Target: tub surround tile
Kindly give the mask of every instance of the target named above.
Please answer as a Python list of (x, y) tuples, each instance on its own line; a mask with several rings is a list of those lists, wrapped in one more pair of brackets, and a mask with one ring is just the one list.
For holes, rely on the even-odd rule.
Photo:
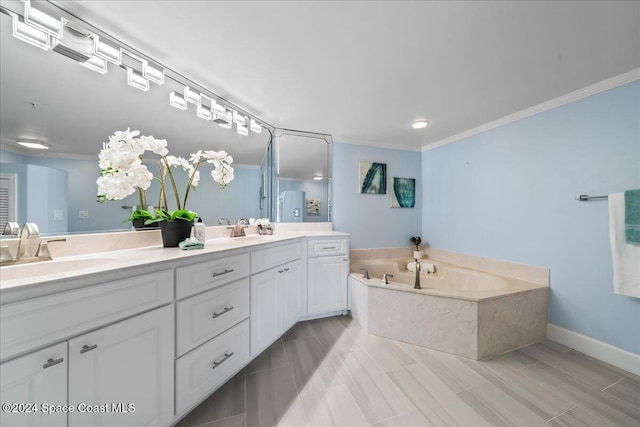
[(548, 304), (548, 288), (541, 288), (503, 298), (492, 299), (478, 303), (478, 346), (477, 359), (487, 359), (523, 346), (545, 340), (546, 336)]
[(386, 289), (366, 286), (354, 280), (352, 287), (366, 287), (369, 317), (366, 321), (368, 333), (394, 339), (475, 359), (477, 351), (477, 307), (475, 303), (468, 301), (420, 294), (401, 292), (390, 292)]

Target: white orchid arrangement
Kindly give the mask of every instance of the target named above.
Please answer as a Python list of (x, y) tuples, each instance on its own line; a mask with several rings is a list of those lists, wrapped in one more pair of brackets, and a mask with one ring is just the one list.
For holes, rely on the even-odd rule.
[[(214, 165), (211, 176), (221, 188), (225, 188), (234, 179), (233, 158), (224, 151), (201, 150), (192, 154), (189, 159), (168, 155), (167, 142), (150, 136), (139, 136), (141, 132), (128, 129), (124, 131), (117, 131), (109, 139), (109, 143), (103, 143), (103, 148), (99, 154), (99, 163), (101, 174), (97, 181), (98, 191), (98, 201), (121, 200), (137, 191), (139, 199), (139, 211), (144, 214), (140, 215), (149, 223), (167, 220), (181, 219), (194, 220), (197, 214), (186, 209), (189, 193), (196, 188), (200, 180), (199, 167), (204, 162)], [(156, 215), (143, 211), (146, 205), (146, 192), (155, 177), (143, 162), (143, 156), (147, 150), (161, 156), (158, 166), (159, 171), (160, 193)], [(188, 181), (183, 200), (181, 200), (171, 167), (181, 167), (188, 175)], [(177, 210), (168, 212), (165, 182), (167, 176), (172, 187)]]

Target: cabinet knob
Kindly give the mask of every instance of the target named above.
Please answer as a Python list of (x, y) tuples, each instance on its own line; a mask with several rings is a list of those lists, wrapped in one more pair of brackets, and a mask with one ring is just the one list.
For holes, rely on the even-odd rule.
[(97, 348), (99, 346), (95, 345), (89, 346), (88, 345), (84, 345), (80, 351), (80, 354), (82, 354), (93, 350)]
[(64, 360), (64, 358), (55, 359), (49, 358), (47, 362), (43, 366), (44, 369), (46, 369), (55, 365), (62, 363)]

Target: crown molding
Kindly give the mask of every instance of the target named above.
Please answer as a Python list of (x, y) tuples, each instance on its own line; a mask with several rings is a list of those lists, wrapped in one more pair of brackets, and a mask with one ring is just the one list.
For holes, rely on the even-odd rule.
[(547, 111), (602, 92), (640, 79), (640, 67), (628, 72), (572, 92), (517, 112), (460, 133), (443, 139), (427, 145), (423, 146), (421, 151), (426, 151), (446, 145), (483, 132), (497, 128), (522, 119)]

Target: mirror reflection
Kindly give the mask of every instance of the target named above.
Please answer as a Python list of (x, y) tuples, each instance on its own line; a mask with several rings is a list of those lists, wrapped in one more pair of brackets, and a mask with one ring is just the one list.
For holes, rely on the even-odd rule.
[[(194, 105), (183, 111), (169, 105), (170, 91), (182, 92), (183, 86), (170, 79), (162, 86), (151, 83), (150, 91), (144, 92), (127, 85), (125, 70), (110, 64), (107, 74), (99, 74), (62, 55), (36, 48), (12, 37), (12, 22), (9, 16), (0, 13), (0, 94), (0, 141), (1, 183), (13, 200), (11, 205), (2, 210), (0, 221), (37, 222), (42, 233), (81, 232), (130, 229), (130, 224), (121, 224), (138, 200), (135, 194), (125, 199), (102, 204), (97, 202), (95, 181), (99, 177), (98, 154), (102, 146), (115, 131), (130, 129), (168, 141), (169, 154), (188, 158), (191, 153), (201, 150), (226, 150), (234, 158), (235, 180), (225, 189), (220, 189), (211, 178), (206, 164), (200, 167), (201, 179), (196, 191), (191, 194), (188, 209), (198, 212), (208, 226), (217, 224), (219, 218), (226, 217), (233, 221), (240, 217), (270, 217), (270, 205), (267, 201), (269, 173), (267, 149), (272, 135), (266, 127), (259, 133), (250, 132), (247, 137), (196, 116)], [(16, 142), (21, 139), (39, 140), (51, 147), (41, 152), (21, 150)], [(148, 193), (148, 204), (157, 206), (158, 186), (153, 184)], [(182, 189), (186, 184), (186, 174), (177, 169), (176, 178)], [(154, 158), (144, 159), (152, 173), (156, 171)]]

